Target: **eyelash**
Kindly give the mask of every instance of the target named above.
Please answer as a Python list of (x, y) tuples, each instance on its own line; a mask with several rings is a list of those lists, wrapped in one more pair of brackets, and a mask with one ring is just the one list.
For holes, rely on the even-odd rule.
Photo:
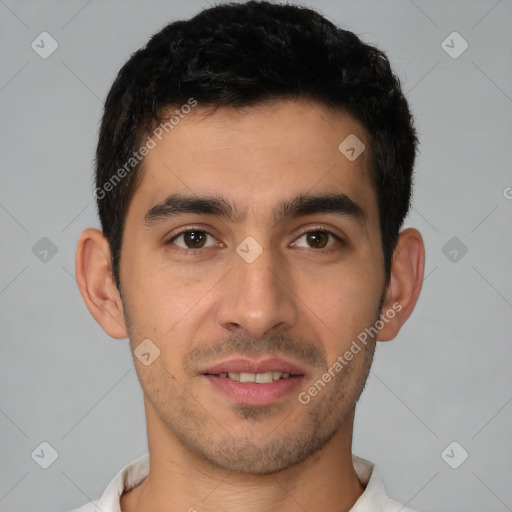
[[(344, 240), (334, 233), (326, 229), (321, 228), (317, 227), (318, 228), (312, 228), (301, 233), (296, 240), (298, 240), (309, 233), (319, 233), (317, 232), (325, 233), (333, 237), (336, 241), (342, 245), (344, 244)], [(171, 245), (175, 239), (182, 235), (186, 234), (190, 232), (194, 232), (198, 231), (206, 234), (215, 238), (207, 231), (203, 229), (189, 227), (174, 235), (164, 245)], [(192, 249), (184, 249), (180, 247), (176, 246), (173, 249), (173, 250), (186, 255), (196, 255), (200, 251), (204, 248)], [(336, 246), (331, 246), (326, 249), (319, 249), (311, 248), (311, 250), (318, 252), (329, 253), (336, 249)]]

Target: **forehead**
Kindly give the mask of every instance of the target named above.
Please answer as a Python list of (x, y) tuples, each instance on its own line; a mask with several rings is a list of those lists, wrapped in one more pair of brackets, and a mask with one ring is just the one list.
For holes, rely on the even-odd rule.
[[(376, 197), (369, 173), (369, 139), (364, 127), (350, 115), (339, 111), (332, 113), (318, 103), (287, 100), (243, 109), (220, 108), (213, 112), (199, 105), (159, 138), (152, 137), (156, 145), (144, 159), (141, 184), (134, 195), (133, 202), (139, 206), (142, 215), (174, 193), (207, 195), (224, 198), (240, 207), (241, 218), (271, 222), (270, 215), (275, 205), (284, 199), (306, 194), (342, 193), (363, 207), (370, 223), (377, 217)], [(351, 161), (339, 148), (346, 139), (359, 141), (366, 147), (359, 157)]]

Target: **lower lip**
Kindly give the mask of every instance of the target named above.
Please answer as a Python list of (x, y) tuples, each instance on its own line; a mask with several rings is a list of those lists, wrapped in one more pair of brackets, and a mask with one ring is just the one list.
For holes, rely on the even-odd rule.
[(269, 405), (288, 395), (299, 386), (303, 379), (303, 376), (292, 376), (286, 379), (261, 384), (251, 383), (242, 383), (229, 378), (219, 377), (212, 375), (203, 375), (216, 389), (228, 396), (237, 403), (245, 405), (262, 406)]

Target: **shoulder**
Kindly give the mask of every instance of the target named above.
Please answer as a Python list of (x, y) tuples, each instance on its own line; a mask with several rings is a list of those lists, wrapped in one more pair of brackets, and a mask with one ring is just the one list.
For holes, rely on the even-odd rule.
[(385, 487), (383, 478), (374, 463), (353, 454), (353, 458), (354, 468), (361, 483), (365, 486), (365, 490), (354, 505), (350, 512), (366, 512), (370, 511), (387, 512), (417, 512), (404, 505), (388, 496)]
[(99, 499), (90, 502), (78, 508), (74, 509), (70, 512), (120, 512), (120, 496), (139, 484), (146, 478), (149, 473), (149, 454), (145, 453), (122, 468), (109, 484)]

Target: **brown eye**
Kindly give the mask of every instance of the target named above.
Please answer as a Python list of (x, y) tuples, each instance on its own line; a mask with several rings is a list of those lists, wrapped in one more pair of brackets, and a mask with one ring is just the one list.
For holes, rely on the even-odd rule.
[[(326, 230), (320, 230), (316, 229), (318, 230), (313, 230), (303, 233), (293, 245), (309, 248), (318, 249), (324, 249), (336, 244), (336, 241), (342, 242), (338, 236), (331, 232)], [(297, 242), (304, 239), (307, 245), (301, 244)], [(333, 241), (329, 244), (329, 239), (330, 237)]]
[[(187, 230), (178, 234), (172, 238), (169, 242), (174, 244), (182, 249), (192, 249), (190, 250), (198, 249), (202, 249), (205, 245), (207, 241), (208, 237), (210, 237), (213, 239), (212, 235), (202, 230)], [(180, 239), (180, 243), (175, 242)]]
[(200, 248), (204, 245), (206, 238), (204, 232), (198, 231), (190, 231), (184, 234), (184, 240), (186, 245), (190, 248)]
[(329, 235), (325, 232), (319, 231), (317, 232), (311, 232), (307, 233), (306, 239), (308, 243), (312, 246), (316, 248), (324, 248), (328, 242)]

